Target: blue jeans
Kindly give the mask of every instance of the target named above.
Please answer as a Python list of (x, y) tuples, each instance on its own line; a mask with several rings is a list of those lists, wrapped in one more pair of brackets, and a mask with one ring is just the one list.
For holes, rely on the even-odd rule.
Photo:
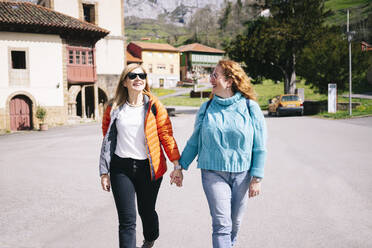
[(203, 188), (209, 205), (210, 212), (212, 219), (213, 235), (212, 233), (213, 248), (232, 248), (236, 241), (238, 232), (246, 205), (248, 196), (249, 185), (251, 178), (248, 171), (236, 173), (207, 170), (201, 170)]

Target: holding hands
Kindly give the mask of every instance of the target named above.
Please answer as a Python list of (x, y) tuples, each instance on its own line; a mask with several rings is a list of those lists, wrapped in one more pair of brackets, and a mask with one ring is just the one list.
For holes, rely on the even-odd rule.
[(250, 182), (249, 189), (249, 198), (254, 197), (259, 195), (261, 190), (261, 180), (260, 178), (256, 178), (254, 176)]
[(174, 166), (174, 170), (173, 170), (170, 175), (171, 181), (170, 179), (171, 186), (174, 182), (178, 187), (182, 187), (183, 175), (182, 171), (182, 167), (179, 165), (178, 160), (174, 160), (176, 161), (173, 161)]

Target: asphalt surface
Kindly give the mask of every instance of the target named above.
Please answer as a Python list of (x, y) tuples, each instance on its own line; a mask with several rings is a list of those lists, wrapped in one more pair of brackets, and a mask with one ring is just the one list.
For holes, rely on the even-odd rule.
[[(327, 120), (309, 117), (266, 118), (269, 132), (268, 157), (263, 185), (263, 194), (250, 200), (240, 231), (236, 248), (319, 247), (372, 247), (372, 154), (371, 150), (372, 132), (372, 117), (347, 120)], [(0, 248), (105, 248), (118, 247), (116, 212), (112, 195), (101, 190), (98, 173), (98, 158), (102, 137), (99, 124), (86, 124), (81, 126), (53, 128), (46, 132), (20, 133), (0, 136)], [(169, 186), (169, 171), (165, 176), (159, 195), (157, 207), (160, 218), (160, 237), (155, 244), (155, 248), (200, 248), (211, 247), (211, 221), (205, 197), (201, 186), (200, 173), (194, 162), (185, 174), (184, 187)], [(176, 138), (181, 151), (192, 131), (196, 109), (180, 109), (176, 117), (172, 117)], [(141, 225), (138, 217), (137, 224), (137, 246), (142, 243)]]

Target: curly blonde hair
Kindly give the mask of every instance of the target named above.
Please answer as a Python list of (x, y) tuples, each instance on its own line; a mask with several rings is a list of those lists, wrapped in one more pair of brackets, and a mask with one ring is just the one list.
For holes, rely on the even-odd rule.
[[(122, 105), (127, 101), (128, 97), (128, 90), (124, 85), (125, 80), (127, 80), (127, 75), (134, 70), (138, 68), (142, 69), (144, 73), (146, 73), (145, 69), (142, 65), (133, 63), (126, 66), (122, 72), (117, 86), (113, 100), (112, 110), (116, 109)], [(145, 87), (143, 91), (145, 93), (150, 93), (150, 86), (149, 88), (147, 77), (145, 80)]]
[(245, 97), (256, 101), (257, 99), (257, 95), (253, 87), (249, 78), (240, 65), (240, 64), (234, 61), (230, 60), (220, 60), (216, 66), (220, 66), (225, 77), (227, 79), (231, 78), (233, 80), (232, 89), (233, 93), (240, 92)]

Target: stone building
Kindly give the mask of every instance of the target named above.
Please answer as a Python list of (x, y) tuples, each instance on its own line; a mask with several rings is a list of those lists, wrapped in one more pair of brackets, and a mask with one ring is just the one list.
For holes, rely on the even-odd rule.
[[(98, 68), (96, 46), (97, 41), (108, 35), (109, 31), (92, 24), (35, 4), (6, 1), (0, 1), (0, 129), (11, 130), (24, 130), (38, 128), (38, 123), (35, 117), (36, 106), (41, 105), (47, 109), (47, 123), (51, 125), (65, 124), (69, 117), (79, 112), (77, 106), (79, 90), (74, 87), (80, 87), (83, 93), (87, 85), (91, 85), (95, 96), (95, 98), (82, 93), (81, 102), (88, 98), (94, 109), (98, 110), (98, 89), (96, 85)], [(99, 99), (107, 100), (107, 96), (105, 92)], [(82, 117), (86, 112), (80, 107)]]
[[(69, 109), (68, 113), (70, 119), (74, 119), (75, 116), (101, 119), (98, 117), (102, 116), (103, 106), (107, 99), (112, 98), (121, 73), (126, 63), (125, 50), (124, 25), (124, 0), (119, 0), (39, 0), (37, 4), (76, 18), (83, 21), (96, 25), (109, 31), (109, 34), (102, 39), (97, 41), (94, 48), (96, 77), (92, 80), (86, 80), (83, 76), (79, 79), (75, 78), (68, 81), (68, 88), (69, 98), (68, 103)], [(72, 51), (70, 56), (75, 56), (79, 49), (85, 47), (78, 44), (70, 44)], [(77, 64), (70, 64), (74, 69)]]

